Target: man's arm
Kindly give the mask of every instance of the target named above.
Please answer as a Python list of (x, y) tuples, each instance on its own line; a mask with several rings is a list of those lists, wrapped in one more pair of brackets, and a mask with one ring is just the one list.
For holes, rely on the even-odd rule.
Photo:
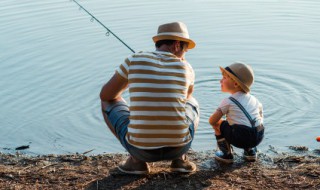
[(117, 73), (115, 73), (111, 79), (104, 85), (100, 93), (100, 99), (103, 101), (111, 101), (120, 98), (122, 93), (126, 89), (128, 85), (128, 81)]
[(189, 99), (193, 96), (192, 95), (194, 89), (194, 85), (190, 85), (192, 86), (189, 86), (188, 90), (187, 99)]

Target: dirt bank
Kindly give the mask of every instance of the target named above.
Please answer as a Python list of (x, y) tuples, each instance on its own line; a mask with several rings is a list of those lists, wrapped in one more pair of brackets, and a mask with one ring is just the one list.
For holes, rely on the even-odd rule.
[(230, 166), (222, 165), (215, 161), (212, 156), (213, 151), (201, 152), (190, 151), (188, 154), (190, 160), (196, 163), (198, 168), (196, 172), (191, 174), (185, 174), (173, 173), (169, 171), (170, 162), (166, 161), (153, 163), (150, 164), (152, 169), (151, 174), (143, 176), (134, 176), (124, 174), (118, 171), (116, 167), (120, 161), (125, 160), (127, 156), (126, 154), (106, 154), (102, 155), (86, 156), (86, 153), (82, 154), (68, 155), (48, 155), (32, 157), (25, 155), (17, 154), (13, 155), (5, 154), (0, 154), (0, 189), (87, 189), (91, 190), (104, 189), (158, 189), (162, 190), (169, 189), (320, 189), (320, 157), (319, 150), (311, 151), (303, 150), (298, 147), (295, 153), (275, 153), (271, 155), (259, 153), (259, 161), (251, 163), (245, 162), (240, 155), (236, 155), (236, 159), (234, 164)]

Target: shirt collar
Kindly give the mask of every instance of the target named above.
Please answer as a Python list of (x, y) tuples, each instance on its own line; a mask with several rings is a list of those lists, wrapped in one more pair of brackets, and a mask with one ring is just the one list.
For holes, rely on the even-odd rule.
[(177, 58), (175, 55), (170, 52), (156, 50), (152, 53), (159, 54), (171, 57), (176, 58)]

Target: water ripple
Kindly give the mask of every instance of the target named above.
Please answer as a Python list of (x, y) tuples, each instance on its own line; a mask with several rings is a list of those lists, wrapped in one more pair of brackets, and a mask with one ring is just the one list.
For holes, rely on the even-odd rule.
[[(251, 91), (263, 103), (265, 112), (266, 138), (260, 148), (266, 148), (270, 144), (283, 146), (295, 144), (316, 147), (313, 135), (318, 133), (318, 112), (320, 91), (318, 85), (320, 68), (318, 51), (320, 47), (319, 33), (320, 3), (316, 1), (241, 1), (220, 1), (198, 0), (176, 1), (133, 1), (109, 2), (98, 0), (79, 2), (136, 51), (153, 49), (152, 36), (156, 34), (158, 24), (179, 20), (184, 22), (188, 25), (191, 38), (197, 42), (196, 49), (188, 51), (187, 58), (195, 69), (196, 79), (194, 96), (198, 99), (201, 107), (200, 125), (193, 146), (195, 150), (211, 149), (215, 147), (213, 131), (207, 120), (227, 94), (221, 93), (219, 81), (221, 77), (219, 66), (226, 66), (238, 60), (251, 64), (255, 72), (256, 79)], [(95, 153), (123, 151), (120, 144), (114, 146), (115, 139), (107, 129), (100, 112), (99, 92), (102, 86), (112, 75), (117, 67), (131, 52), (113, 36), (105, 37), (106, 30), (96, 22), (90, 22), (91, 17), (83, 11), (79, 11), (75, 3), (60, 0), (38, 1), (27, 0), (22, 2), (14, 1), (0, 1), (0, 41), (5, 42), (0, 45), (0, 94), (1, 98), (0, 103), (0, 133), (4, 135), (0, 142), (1, 146), (13, 147), (32, 142), (30, 152), (35, 154), (80, 152), (96, 148)], [(128, 92), (123, 96), (128, 99)]]

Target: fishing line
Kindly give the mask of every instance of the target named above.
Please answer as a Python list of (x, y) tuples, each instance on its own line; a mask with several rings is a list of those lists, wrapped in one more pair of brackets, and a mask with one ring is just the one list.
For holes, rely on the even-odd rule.
[(91, 16), (91, 17), (90, 21), (93, 22), (95, 20), (96, 21), (107, 30), (106, 36), (109, 36), (110, 34), (110, 33), (115, 37), (123, 44), (134, 53), (136, 52), (131, 48), (123, 41), (115, 34), (99, 20), (93, 15), (88, 11), (80, 4), (75, 0), (71, 0), (71, 1), (76, 3), (80, 8), (80, 10), (84, 10), (85, 12)]

